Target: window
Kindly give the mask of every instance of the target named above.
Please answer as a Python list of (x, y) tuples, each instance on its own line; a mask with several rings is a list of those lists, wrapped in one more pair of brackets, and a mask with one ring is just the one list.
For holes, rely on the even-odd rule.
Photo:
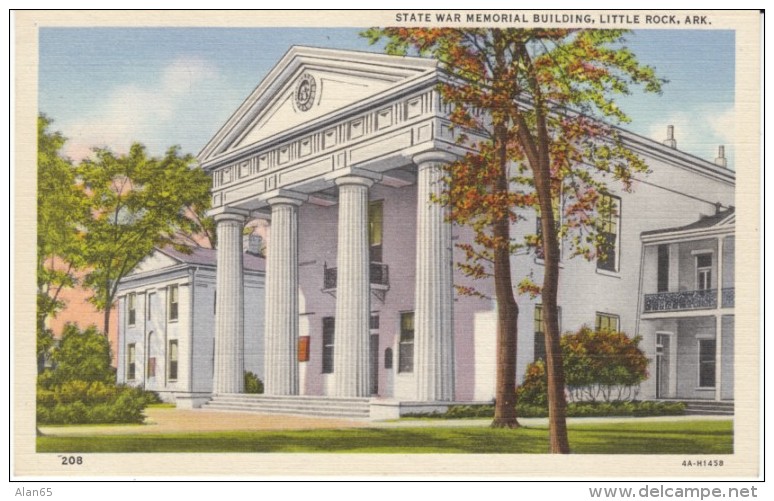
[(382, 262), (383, 224), (383, 201), (374, 201), (369, 203), (369, 238), (370, 262)]
[(696, 264), (696, 286), (697, 290), (706, 290), (711, 289), (712, 273), (712, 254), (708, 253), (703, 254), (699, 254), (695, 256)]
[(136, 345), (133, 343), (127, 346), (127, 369), (126, 374), (127, 380), (134, 380), (136, 377)]
[(535, 305), (534, 314), (534, 360), (545, 360), (546, 358), (545, 335), (542, 305)]
[(669, 285), (669, 246), (663, 244), (658, 246), (658, 260), (657, 283), (657, 292), (667, 292)]
[(155, 351), (154, 347), (157, 340), (157, 336), (151, 331), (148, 335), (146, 349), (146, 378), (156, 377), (156, 362)]
[(600, 240), (598, 250), (597, 269), (608, 271), (618, 271), (618, 267), (620, 218), (620, 211), (621, 203), (619, 198), (608, 195), (603, 195), (599, 197), (597, 208), (600, 220), (599, 234)]
[(169, 310), (169, 320), (173, 321), (178, 319), (178, 304), (179, 300), (178, 295), (178, 285), (169, 286), (168, 292)]
[(323, 317), (323, 342), (322, 365), (322, 373), (326, 374), (330, 374), (334, 372), (334, 347), (335, 325), (335, 321), (334, 317)]
[(619, 332), (619, 316), (611, 314), (598, 312), (596, 315), (595, 330), (605, 330), (615, 332)]
[(699, 388), (715, 388), (716, 361), (716, 341), (713, 339), (701, 339), (699, 342)]
[[(545, 321), (543, 315), (543, 309), (542, 305), (535, 305), (534, 316), (534, 360), (537, 361), (539, 359), (546, 360), (545, 329)], [(559, 327), (561, 332), (561, 307), (558, 307), (557, 311)]]
[(128, 325), (135, 325), (136, 321), (136, 294), (134, 293), (129, 294), (127, 299), (128, 303)]
[(298, 362), (308, 362), (310, 358), (310, 336), (300, 336), (298, 343)]
[(392, 369), (393, 365), (393, 350), (390, 348), (386, 348), (384, 355), (384, 368), (387, 369)]
[(398, 372), (405, 373), (409, 373), (413, 372), (414, 360), (414, 312), (405, 312), (401, 314), (401, 326), (399, 342), (399, 351)]
[(169, 340), (169, 380), (177, 380), (178, 376), (178, 340)]
[(150, 293), (149, 295), (148, 293), (147, 308), (147, 319), (150, 320), (152, 319), (152, 315), (153, 303), (155, 299), (155, 295), (154, 293)]

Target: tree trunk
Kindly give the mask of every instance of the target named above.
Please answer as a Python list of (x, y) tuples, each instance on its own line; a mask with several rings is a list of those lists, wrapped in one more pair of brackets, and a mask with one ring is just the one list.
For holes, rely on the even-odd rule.
[(110, 318), (111, 308), (111, 303), (109, 303), (105, 306), (104, 315), (104, 336), (109, 337)]
[[(507, 249), (498, 248), (495, 252), (494, 269), (498, 319), (497, 328), (497, 364), (495, 414), (491, 426), (497, 428), (515, 428), (519, 427), (516, 410), (516, 366), (518, 306), (514, 298), (511, 279), (510, 254)], [(495, 237), (508, 236), (510, 223), (509, 218), (495, 222)]]
[[(516, 362), (518, 330), (518, 306), (514, 297), (511, 275), (510, 252), (510, 212), (507, 208), (502, 215), (496, 218), (493, 225), (493, 235), (495, 243), (494, 256), (494, 271), (495, 289), (498, 311), (497, 338), (497, 362), (495, 414), (491, 426), (497, 428), (516, 428), (520, 426), (517, 419), (516, 404)], [(499, 170), (499, 177), (494, 190), (504, 192), (509, 190), (506, 147), (507, 141), (507, 132), (504, 124), (495, 124), (495, 136), (497, 143), (497, 159)]]
[[(542, 293), (545, 328), (546, 361), (548, 385), (550, 452), (555, 453), (566, 454), (570, 452), (566, 423), (566, 412), (565, 381), (561, 348), (558, 318), (557, 295), (559, 272), (559, 250), (552, 217), (543, 219), (543, 235), (553, 235), (548, 237), (544, 248), (545, 260), (545, 272)], [(552, 223), (552, 228), (547, 230), (546, 225), (548, 218)]]
[(546, 369), (548, 381), (549, 431), (551, 453), (566, 454), (570, 452), (566, 423), (566, 412), (565, 381), (559, 331), (557, 296), (558, 289), (560, 252), (553, 207), (553, 196), (550, 183), (550, 170), (546, 156), (543, 158), (539, 174), (535, 168), (535, 183), (540, 205), (544, 260), (544, 277), (542, 291), (546, 352)]

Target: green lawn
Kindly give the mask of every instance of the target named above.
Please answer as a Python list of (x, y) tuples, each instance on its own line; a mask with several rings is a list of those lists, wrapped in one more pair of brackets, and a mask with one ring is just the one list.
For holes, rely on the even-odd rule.
[[(417, 427), (413, 428), (359, 428), (339, 430), (228, 432), (169, 434), (101, 435), (79, 437), (61, 437), (45, 436), (37, 438), (37, 452), (277, 452), (410, 453), (546, 453), (548, 449), (548, 435), (546, 427), (533, 427), (508, 430), (473, 427), (456, 428), (440, 427)], [(569, 429), (572, 452), (586, 454), (729, 454), (733, 452), (733, 429), (730, 421), (698, 421), (605, 423), (570, 425)]]

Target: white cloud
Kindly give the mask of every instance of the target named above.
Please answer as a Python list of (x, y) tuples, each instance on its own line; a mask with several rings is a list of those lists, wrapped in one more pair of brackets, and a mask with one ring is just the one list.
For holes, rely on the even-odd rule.
[(216, 68), (209, 62), (199, 59), (178, 59), (169, 64), (162, 72), (158, 81), (137, 83), (133, 82), (116, 87), (104, 98), (97, 101), (92, 110), (87, 110), (75, 121), (61, 124), (63, 131), (69, 139), (65, 146), (65, 154), (77, 161), (89, 155), (92, 147), (107, 147), (121, 153), (126, 152), (133, 141), (142, 142), (151, 148), (154, 141), (160, 140), (160, 131), (181, 118), (190, 107), (199, 105), (194, 95), (202, 90), (203, 84), (207, 84), (218, 78)]
[(708, 123), (717, 136), (723, 140), (724, 144), (731, 145), (736, 144), (736, 136), (735, 113), (734, 108), (729, 108), (723, 112), (713, 114), (709, 116)]
[(735, 113), (733, 107), (725, 107), (721, 109), (714, 107), (703, 107), (696, 110), (676, 112), (652, 123), (648, 130), (647, 136), (655, 141), (662, 142), (667, 138), (667, 125), (674, 125), (675, 130), (674, 135), (678, 149), (712, 162), (718, 154), (718, 146), (724, 145), (729, 167), (733, 167), (733, 153), (735, 142)]

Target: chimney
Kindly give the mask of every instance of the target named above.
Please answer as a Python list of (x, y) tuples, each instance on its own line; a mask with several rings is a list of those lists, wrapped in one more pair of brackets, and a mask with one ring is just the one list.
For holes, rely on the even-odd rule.
[(718, 146), (718, 157), (716, 158), (714, 163), (719, 166), (722, 167), (726, 168), (727, 166), (727, 160), (725, 156), (725, 149), (723, 145)]
[(674, 126), (672, 125), (668, 125), (667, 130), (667, 139), (662, 143), (665, 145), (675, 150), (677, 146), (676, 141), (674, 138)]
[(258, 235), (249, 234), (247, 235), (243, 235), (243, 248), (244, 252), (254, 255), (260, 255), (262, 244), (262, 237)]

